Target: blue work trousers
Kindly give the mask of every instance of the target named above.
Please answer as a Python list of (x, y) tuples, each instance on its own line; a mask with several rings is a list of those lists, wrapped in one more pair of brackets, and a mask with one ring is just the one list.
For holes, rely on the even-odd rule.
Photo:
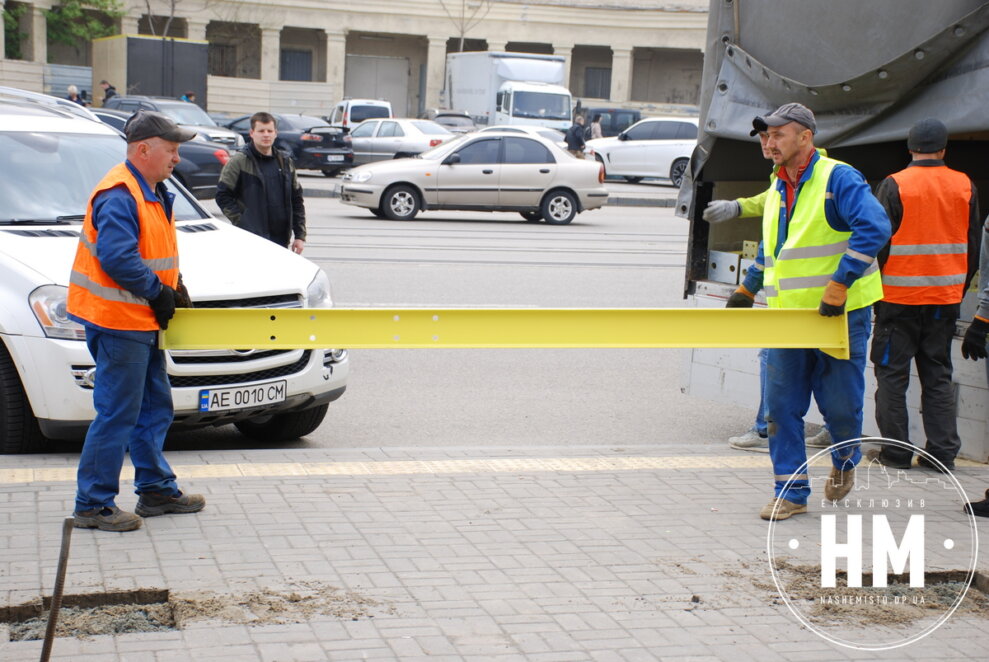
[(129, 450), (134, 467), (136, 492), (158, 492), (173, 495), (179, 493), (173, 472), (163, 455), (164, 440), (173, 418), (173, 407), (170, 387), (166, 372), (163, 353), (153, 342), (147, 343), (86, 326), (87, 344), (96, 364), (94, 399), (96, 416), (88, 431), (78, 466), (76, 512), (115, 505), (115, 498), (119, 492), (119, 480), (125, 452)]
[(766, 403), (766, 370), (769, 350), (765, 349), (760, 349), (758, 355), (760, 370), (759, 376), (760, 400), (754, 426), (755, 431), (762, 437), (768, 437), (768, 426), (766, 418), (768, 409)]
[(769, 448), (775, 475), (775, 495), (797, 504), (806, 504), (810, 491), (804, 433), (804, 420), (812, 393), (835, 443), (831, 450), (833, 466), (845, 471), (857, 465), (862, 456), (859, 444), (837, 447), (840, 442), (861, 437), (865, 380), (864, 375), (871, 322), (871, 308), (867, 307), (848, 312), (850, 360), (837, 359), (815, 349), (770, 349), (768, 357), (766, 397), (768, 405), (769, 433)]

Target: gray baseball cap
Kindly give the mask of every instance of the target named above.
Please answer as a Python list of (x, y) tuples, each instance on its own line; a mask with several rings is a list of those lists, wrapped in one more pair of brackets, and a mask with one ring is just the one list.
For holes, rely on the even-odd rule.
[(907, 142), (909, 151), (924, 154), (932, 154), (946, 148), (948, 137), (947, 127), (937, 119), (929, 118), (918, 122), (910, 129)]
[(159, 137), (170, 142), (185, 142), (194, 138), (198, 133), (194, 130), (182, 127), (166, 115), (153, 111), (139, 110), (128, 119), (124, 127), (124, 133), (129, 144), (150, 138)]
[(816, 134), (816, 120), (812, 111), (802, 104), (796, 103), (789, 103), (781, 106), (770, 114), (763, 117), (758, 117), (753, 120), (753, 125), (758, 121), (762, 122), (768, 127), (782, 126), (791, 122), (797, 122), (811, 131)]

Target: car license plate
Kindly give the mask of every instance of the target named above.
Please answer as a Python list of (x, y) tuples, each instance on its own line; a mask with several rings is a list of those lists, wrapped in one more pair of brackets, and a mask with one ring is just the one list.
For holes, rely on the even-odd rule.
[(271, 382), (250, 386), (201, 390), (199, 396), (199, 412), (209, 412), (256, 407), (284, 401), (286, 397), (287, 382), (284, 380)]
[(328, 162), (339, 162), (344, 160), (344, 155), (330, 154), (325, 157)]

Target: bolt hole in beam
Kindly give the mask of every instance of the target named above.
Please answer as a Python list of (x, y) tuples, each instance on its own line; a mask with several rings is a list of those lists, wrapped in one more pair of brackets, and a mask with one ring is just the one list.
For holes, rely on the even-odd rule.
[(162, 349), (313, 349), (321, 347), (344, 347), (350, 349), (495, 348), (816, 348), (843, 359), (848, 357), (847, 320), (845, 316), (822, 318), (815, 309), (689, 309), (323, 309), (316, 312), (305, 309), (282, 310), (277, 317), (256, 309), (180, 309), (159, 339)]

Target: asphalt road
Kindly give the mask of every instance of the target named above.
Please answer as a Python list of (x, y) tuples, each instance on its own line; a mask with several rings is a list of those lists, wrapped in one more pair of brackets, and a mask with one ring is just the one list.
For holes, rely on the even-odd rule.
[[(352, 350), (351, 377), (346, 395), (331, 405), (327, 420), (313, 435), (289, 445), (297, 448), (465, 446), (488, 447), (586, 445), (630, 446), (673, 443), (725, 445), (727, 436), (744, 431), (752, 422), (752, 412), (682, 395), (679, 385), (681, 350)], [(304, 255), (320, 264), (331, 277), (335, 304), (342, 307), (682, 307), (683, 262), (686, 248), (686, 224), (667, 208), (610, 207), (582, 214), (568, 227), (525, 222), (519, 215), (506, 213), (430, 212), (409, 223), (375, 219), (367, 210), (345, 206), (336, 199), (314, 198), (307, 201), (309, 235)], [(203, 449), (267, 447), (250, 441), (228, 428), (177, 434), (170, 439), (170, 448)]]

